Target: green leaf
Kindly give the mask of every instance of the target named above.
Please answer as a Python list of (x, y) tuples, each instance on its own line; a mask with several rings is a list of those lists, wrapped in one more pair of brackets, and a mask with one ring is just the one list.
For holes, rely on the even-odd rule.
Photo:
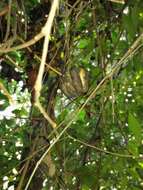
[(142, 138), (141, 136), (142, 132), (141, 134), (142, 130), (141, 132), (141, 127), (137, 119), (130, 113), (129, 112), (128, 121), (129, 129), (134, 136), (136, 141), (136, 142), (140, 143), (140, 142)]
[(96, 171), (94, 167), (90, 166), (84, 166), (80, 168), (79, 169), (79, 177), (81, 181), (85, 188), (85, 185), (87, 187), (91, 187), (89, 188), (93, 187), (96, 182), (96, 177), (95, 173), (96, 175), (95, 171)]
[(85, 110), (84, 110), (80, 111), (80, 113), (78, 115), (78, 120), (83, 121), (84, 121), (85, 116), (86, 114)]
[(82, 188), (82, 190), (90, 190), (90, 189), (87, 185), (83, 185)]
[(77, 25), (77, 30), (81, 31), (82, 30), (86, 29), (87, 21), (87, 19), (83, 18), (81, 19), (80, 19), (79, 23)]
[(131, 39), (134, 37), (135, 33), (136, 32), (134, 26), (133, 28), (133, 23), (131, 15), (130, 14), (128, 15), (124, 15), (123, 18), (123, 25), (126, 30), (128, 34)]
[(128, 148), (130, 151), (134, 156), (138, 156), (138, 147), (135, 141), (129, 141), (128, 144)]
[(14, 113), (19, 116), (21, 117), (24, 116), (28, 116), (28, 111), (25, 109), (23, 108), (19, 110), (18, 109), (13, 111), (13, 113)]
[(79, 49), (83, 49), (88, 47), (89, 43), (89, 40), (87, 39), (81, 39), (78, 44), (77, 46)]
[(67, 110), (62, 111), (64, 112), (60, 112), (62, 113), (58, 115), (57, 120), (58, 122), (62, 122), (66, 117), (67, 119), (66, 115), (67, 117)]

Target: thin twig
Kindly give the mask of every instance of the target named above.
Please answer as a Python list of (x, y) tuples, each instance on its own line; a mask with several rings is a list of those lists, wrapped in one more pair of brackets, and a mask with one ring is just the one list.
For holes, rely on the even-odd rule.
[(91, 148), (92, 148), (98, 151), (102, 152), (106, 154), (108, 154), (119, 157), (126, 158), (135, 158), (135, 156), (131, 155), (121, 154), (113, 152), (108, 151), (100, 148), (92, 145), (88, 143), (82, 141), (78, 139), (73, 137), (73, 136), (68, 135), (69, 138), (77, 142), (79, 142), (79, 143)]
[(9, 0), (9, 8), (8, 13), (7, 26), (6, 33), (4, 38), (4, 42), (6, 42), (8, 38), (10, 31), (10, 24), (11, 14), (12, 0)]
[(8, 99), (10, 104), (14, 104), (14, 101), (12, 97), (2, 83), (0, 81), (0, 90), (2, 90), (2, 92)]
[(123, 0), (107, 0), (115, 3), (125, 4), (125, 1)]
[(26, 42), (23, 44), (21, 44), (17, 46), (9, 48), (2, 48), (6, 45), (5, 44), (1, 44), (0, 53), (8, 53), (9, 52), (18, 50), (26, 48), (34, 44), (40, 40), (40, 39), (44, 37), (44, 34), (41, 32), (39, 33), (30, 40)]
[[(54, 72), (60, 76), (62, 76), (62, 73), (57, 70), (50, 65), (50, 62), (48, 65), (47, 63), (45, 64), (46, 66), (47, 67)], [(41, 62), (41, 58), (36, 54), (34, 54), (34, 58)], [(26, 47), (30, 53), (32, 53), (32, 49), (30, 47)], [(20, 37), (17, 38), (22, 42), (25, 43), (25, 41)]]
[(9, 60), (20, 72), (22, 69), (19, 65), (16, 64), (16, 63), (9, 55), (5, 55), (5, 59)]

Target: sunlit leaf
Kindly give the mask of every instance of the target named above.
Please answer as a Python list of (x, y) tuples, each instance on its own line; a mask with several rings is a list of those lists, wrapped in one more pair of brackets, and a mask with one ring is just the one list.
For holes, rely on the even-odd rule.
[(142, 135), (142, 130), (140, 124), (137, 119), (138, 118), (136, 118), (130, 113), (129, 112), (128, 121), (129, 129), (132, 133), (134, 135), (135, 139), (138, 143), (141, 141)]
[(80, 49), (82, 49), (87, 48), (89, 44), (89, 40), (87, 39), (81, 39), (78, 43), (77, 47)]

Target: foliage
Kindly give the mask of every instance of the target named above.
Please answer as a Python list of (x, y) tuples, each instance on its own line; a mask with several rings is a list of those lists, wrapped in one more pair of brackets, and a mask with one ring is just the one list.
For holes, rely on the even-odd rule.
[[(57, 190), (62, 189), (73, 190), (77, 189), (86, 190), (108, 189), (127, 190), (138, 190), (143, 189), (143, 164), (142, 160), (143, 156), (143, 125), (142, 120), (143, 116), (142, 112), (143, 106), (143, 66), (142, 39), (133, 50), (131, 46), (142, 35), (143, 21), (143, 0), (127, 0), (122, 4), (123, 1), (81, 0), (82, 1), (64, 0), (60, 1), (59, 8), (55, 17), (51, 34), (47, 62), (50, 66), (63, 75), (68, 68), (81, 67), (88, 71), (89, 89), (85, 95), (78, 97), (66, 97), (59, 87), (61, 77), (47, 66), (45, 68), (40, 99), (41, 104), (51, 118), (57, 123), (58, 127), (55, 133), (40, 111), (34, 105), (34, 86), (40, 64), (38, 57), (41, 57), (43, 48), (43, 39), (26, 48), (16, 49), (17, 45), (22, 44), (32, 39), (40, 32), (46, 21), (51, 7), (51, 1), (42, 0), (41, 2), (36, 0), (28, 1), (11, 1), (7, 2), (3, 0), (0, 6), (0, 87), (0, 164), (1, 168), (0, 172), (0, 189), (14, 189), (19, 190), (24, 189), (38, 161), (50, 145), (52, 145), (50, 152), (45, 157), (39, 166), (31, 182), (29, 189), (46, 190), (52, 189)], [(129, 49), (129, 54), (126, 60), (115, 70), (114, 69)], [(111, 71), (112, 76), (106, 78)], [(96, 90), (93, 96), (90, 94)], [(53, 143), (57, 137), (57, 143)]]

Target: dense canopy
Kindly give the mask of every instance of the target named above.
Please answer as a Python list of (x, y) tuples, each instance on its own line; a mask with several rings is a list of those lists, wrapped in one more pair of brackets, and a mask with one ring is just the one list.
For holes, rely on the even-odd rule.
[(1, 0), (0, 5), (0, 145), (0, 189), (5, 190), (139, 190), (143, 189), (143, 63), (143, 0), (137, 0), (24, 0)]

